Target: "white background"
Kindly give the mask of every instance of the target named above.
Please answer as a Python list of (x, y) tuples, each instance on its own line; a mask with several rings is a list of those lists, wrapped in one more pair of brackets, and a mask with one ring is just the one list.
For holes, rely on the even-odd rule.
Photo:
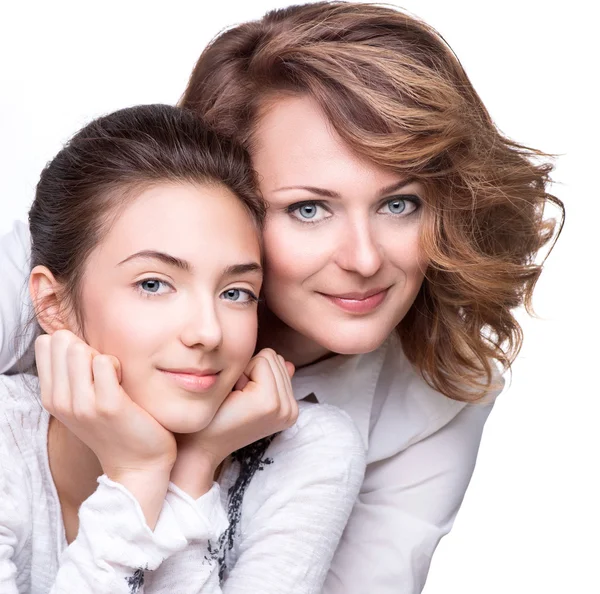
[[(510, 594), (600, 592), (599, 560), (600, 508), (600, 465), (598, 361), (598, 288), (596, 264), (600, 217), (598, 183), (599, 138), (597, 89), (600, 56), (595, 42), (597, 18), (583, 1), (560, 6), (549, 0), (505, 0), (493, 3), (462, 0), (406, 0), (403, 6), (435, 26), (455, 50), (499, 127), (509, 136), (525, 144), (558, 154), (554, 191), (567, 205), (567, 223), (538, 285), (535, 304), (540, 319), (521, 318), (527, 340), (514, 367), (512, 383), (499, 400), (485, 430), (476, 472), (452, 533), (439, 545), (424, 593)], [(0, 233), (8, 231), (14, 218), (25, 218), (40, 170), (77, 129), (97, 115), (137, 103), (176, 102), (205, 43), (225, 26), (260, 16), (266, 9), (285, 6), (286, 1), (264, 0), (243, 3), (172, 0), (168, 2), (53, 2), (24, 2), (0, 9)]]

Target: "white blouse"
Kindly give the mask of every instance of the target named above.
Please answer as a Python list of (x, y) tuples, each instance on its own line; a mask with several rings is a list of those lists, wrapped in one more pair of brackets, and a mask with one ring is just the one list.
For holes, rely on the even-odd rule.
[[(337, 406), (349, 414), (358, 428), (366, 449), (367, 469), (360, 493), (335, 555), (323, 590), (324, 594), (363, 594), (370, 591), (379, 594), (417, 594), (423, 588), (433, 553), (441, 537), (449, 532), (462, 501), (473, 471), (484, 425), (501, 387), (494, 390), (479, 404), (466, 404), (449, 399), (428, 386), (404, 356), (398, 339), (393, 335), (378, 349), (368, 354), (349, 356), (340, 355), (297, 370), (293, 382), (296, 399), (303, 399), (310, 395), (319, 402)], [(17, 328), (30, 314), (29, 301), (24, 291), (28, 268), (29, 241), (27, 227), (17, 223), (12, 233), (0, 240), (0, 267), (4, 281), (0, 301), (0, 372), (14, 367), (17, 361), (11, 337)], [(502, 378), (496, 378), (496, 383), (502, 386)]]

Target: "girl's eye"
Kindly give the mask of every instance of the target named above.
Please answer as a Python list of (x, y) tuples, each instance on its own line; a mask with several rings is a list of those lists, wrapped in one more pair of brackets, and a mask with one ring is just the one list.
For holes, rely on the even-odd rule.
[(306, 222), (316, 222), (324, 219), (332, 215), (328, 215), (327, 210), (322, 205), (317, 202), (303, 202), (290, 205), (287, 209), (288, 213), (298, 220)]
[(407, 215), (417, 210), (420, 205), (420, 199), (416, 196), (409, 196), (401, 198), (397, 197), (389, 200), (381, 207), (380, 211), (384, 214), (401, 215)]
[(258, 300), (255, 294), (248, 290), (242, 289), (233, 288), (225, 291), (221, 294), (221, 298), (227, 300), (238, 303), (248, 303), (255, 302)]
[(173, 287), (168, 283), (164, 281), (157, 279), (145, 279), (140, 281), (136, 284), (139, 289), (141, 293), (147, 296), (160, 295), (173, 291)]

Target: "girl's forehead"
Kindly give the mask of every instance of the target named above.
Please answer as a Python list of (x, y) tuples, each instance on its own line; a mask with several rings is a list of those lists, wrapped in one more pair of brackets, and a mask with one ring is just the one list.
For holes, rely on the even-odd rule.
[(117, 263), (135, 253), (152, 251), (170, 254), (188, 262), (197, 270), (205, 270), (212, 262), (216, 266), (228, 265), (249, 258), (260, 261), (260, 246), (255, 224), (240, 200), (227, 189), (221, 186), (186, 184), (159, 184), (144, 190), (122, 209), (96, 251), (109, 262)]

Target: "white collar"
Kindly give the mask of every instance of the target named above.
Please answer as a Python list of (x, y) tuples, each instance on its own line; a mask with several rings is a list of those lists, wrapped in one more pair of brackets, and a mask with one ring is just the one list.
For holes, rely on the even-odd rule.
[(297, 369), (292, 382), (296, 399), (301, 400), (313, 393), (319, 403), (325, 403), (339, 407), (349, 414), (358, 428), (366, 449), (369, 443), (369, 428), (371, 412), (375, 390), (387, 350), (386, 343), (373, 352), (357, 355), (337, 355), (310, 365)]

